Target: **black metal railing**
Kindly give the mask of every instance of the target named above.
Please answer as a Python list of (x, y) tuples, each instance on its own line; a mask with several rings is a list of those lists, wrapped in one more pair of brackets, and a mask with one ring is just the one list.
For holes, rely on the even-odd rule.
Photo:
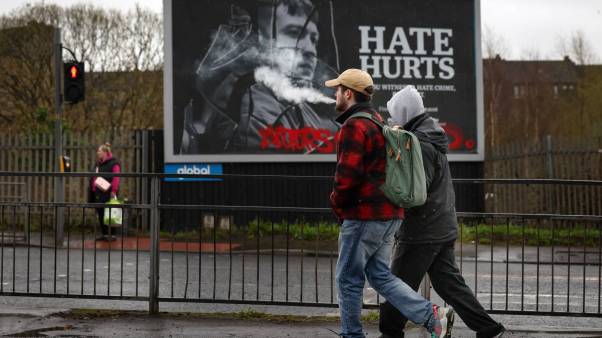
[[(120, 173), (121, 180), (144, 180), (149, 192), (148, 197), (113, 207), (124, 209), (125, 220), (113, 242), (95, 241), (100, 232), (95, 209), (106, 205), (73, 201), (0, 201), (0, 295), (136, 300), (149, 302), (149, 310), (156, 313), (160, 302), (194, 302), (337, 307), (337, 294), (334, 276), (337, 257), (338, 224), (328, 207), (301, 207), (285, 201), (277, 206), (228, 203), (242, 199), (225, 195), (219, 196), (218, 203), (184, 203), (167, 200), (162, 195), (166, 183), (162, 179), (178, 175)], [(602, 215), (579, 215), (459, 212), (459, 236), (456, 246), (458, 263), (467, 282), (488, 311), (494, 313), (587, 316), (601, 317)], [(214, 193), (226, 182), (243, 187), (246, 180), (267, 181), (264, 192), (253, 191), (254, 195), (269, 194), (270, 182), (330, 185), (330, 176), (221, 175), (218, 182), (211, 182)], [(539, 186), (544, 185), (564, 185), (602, 188), (602, 181), (533, 180), (455, 180), (455, 184)], [(2, 181), (31, 175), (49, 181), (62, 175), (67, 186), (74, 178), (92, 177), (94, 173), (72, 173), (68, 174), (0, 172)], [(365, 308), (376, 308), (381, 299), (369, 286), (365, 291)], [(433, 301), (442, 302), (434, 292)], [(241, 188), (240, 194), (250, 193)]]
[(458, 243), (459, 264), (465, 278), (487, 310), (493, 313), (520, 314), (535, 313), (545, 315), (600, 315), (600, 279), (602, 256), (601, 248), (602, 240), (602, 216), (576, 216), (541, 214), (493, 214), (459, 213), (460, 224), (460, 237)]

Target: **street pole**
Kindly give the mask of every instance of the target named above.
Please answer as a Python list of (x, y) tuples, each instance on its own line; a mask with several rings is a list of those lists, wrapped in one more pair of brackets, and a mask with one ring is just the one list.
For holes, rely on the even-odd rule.
[[(56, 173), (60, 172), (60, 158), (63, 154), (62, 141), (62, 112), (61, 75), (63, 67), (62, 56), (62, 49), (60, 28), (55, 26), (53, 36), (54, 79), (55, 95), (55, 112), (54, 135), (54, 155), (55, 163), (54, 170)], [(55, 226), (56, 240), (62, 247), (64, 234), (64, 209), (61, 207), (55, 207), (56, 217), (56, 222)], [(59, 176), (54, 178), (54, 199), (55, 203), (64, 203), (64, 178)]]

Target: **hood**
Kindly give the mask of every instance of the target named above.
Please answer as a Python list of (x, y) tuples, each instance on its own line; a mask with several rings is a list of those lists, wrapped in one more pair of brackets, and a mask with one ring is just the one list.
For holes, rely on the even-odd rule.
[(417, 116), (424, 113), (424, 107), (421, 95), (413, 85), (407, 85), (401, 90), (393, 95), (391, 99), (387, 102), (387, 106), (390, 116), (389, 123), (395, 125), (404, 125)]
[(425, 113), (415, 117), (403, 126), (403, 128), (415, 134), (421, 142), (431, 143), (438, 151), (444, 154), (448, 153), (448, 139), (446, 134), (442, 127), (439, 126), (438, 120), (429, 116), (429, 115)]

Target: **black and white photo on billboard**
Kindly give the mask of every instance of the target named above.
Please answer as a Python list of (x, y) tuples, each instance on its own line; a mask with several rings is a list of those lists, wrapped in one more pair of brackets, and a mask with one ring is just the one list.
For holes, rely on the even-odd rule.
[[(213, 31), (207, 48), (201, 50), (198, 58), (194, 62), (194, 92), (182, 112), (180, 154), (229, 153), (308, 153), (312, 152), (333, 153), (332, 141), (339, 127), (334, 120), (335, 116), (328, 106), (318, 106), (334, 102), (331, 91), (323, 86), (324, 81), (337, 75), (336, 71), (318, 56), (319, 41), (334, 41), (321, 36), (319, 28), (321, 9), (309, 0), (285, 0), (287, 1), (223, 2), (211, 9), (211, 4), (203, 10), (213, 9), (216, 13), (229, 15)], [(321, 15), (328, 18), (332, 17), (326, 12)], [(333, 45), (319, 49), (333, 49)]]
[(467, 160), (482, 160), (482, 110), (480, 62), (478, 0), (383, 0), (375, 2), (320, 0), (165, 0), (166, 16), (166, 119), (166, 158), (168, 162), (245, 161), (295, 161), (334, 160), (336, 135), (340, 126), (335, 122), (334, 91), (324, 86), (324, 81), (333, 78), (346, 68), (360, 68), (372, 74), (375, 85), (374, 106), (387, 118), (386, 103), (392, 95), (407, 85), (414, 85), (424, 98), (426, 112), (438, 119), (450, 138), (450, 157)]

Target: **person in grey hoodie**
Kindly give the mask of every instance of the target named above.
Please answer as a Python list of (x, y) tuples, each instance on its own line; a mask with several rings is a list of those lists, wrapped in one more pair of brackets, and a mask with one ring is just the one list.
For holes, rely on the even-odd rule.
[[(489, 316), (465, 282), (455, 261), (454, 247), (458, 232), (455, 205), (455, 196), (447, 156), (448, 140), (444, 131), (439, 125), (437, 120), (425, 113), (422, 99), (418, 91), (412, 86), (407, 86), (392, 96), (387, 105), (390, 115), (389, 124), (400, 126), (416, 135), (420, 141), (427, 186), (427, 199), (424, 205), (407, 209), (403, 226), (398, 230), (392, 256), (391, 272), (417, 291), (424, 275), (428, 273), (435, 291), (453, 308), (471, 330), (476, 331), (476, 338), (500, 337), (504, 331), (504, 327)], [(379, 329), (382, 333), (381, 338), (404, 337), (403, 329), (407, 320), (388, 301), (380, 304), (380, 314)]]

